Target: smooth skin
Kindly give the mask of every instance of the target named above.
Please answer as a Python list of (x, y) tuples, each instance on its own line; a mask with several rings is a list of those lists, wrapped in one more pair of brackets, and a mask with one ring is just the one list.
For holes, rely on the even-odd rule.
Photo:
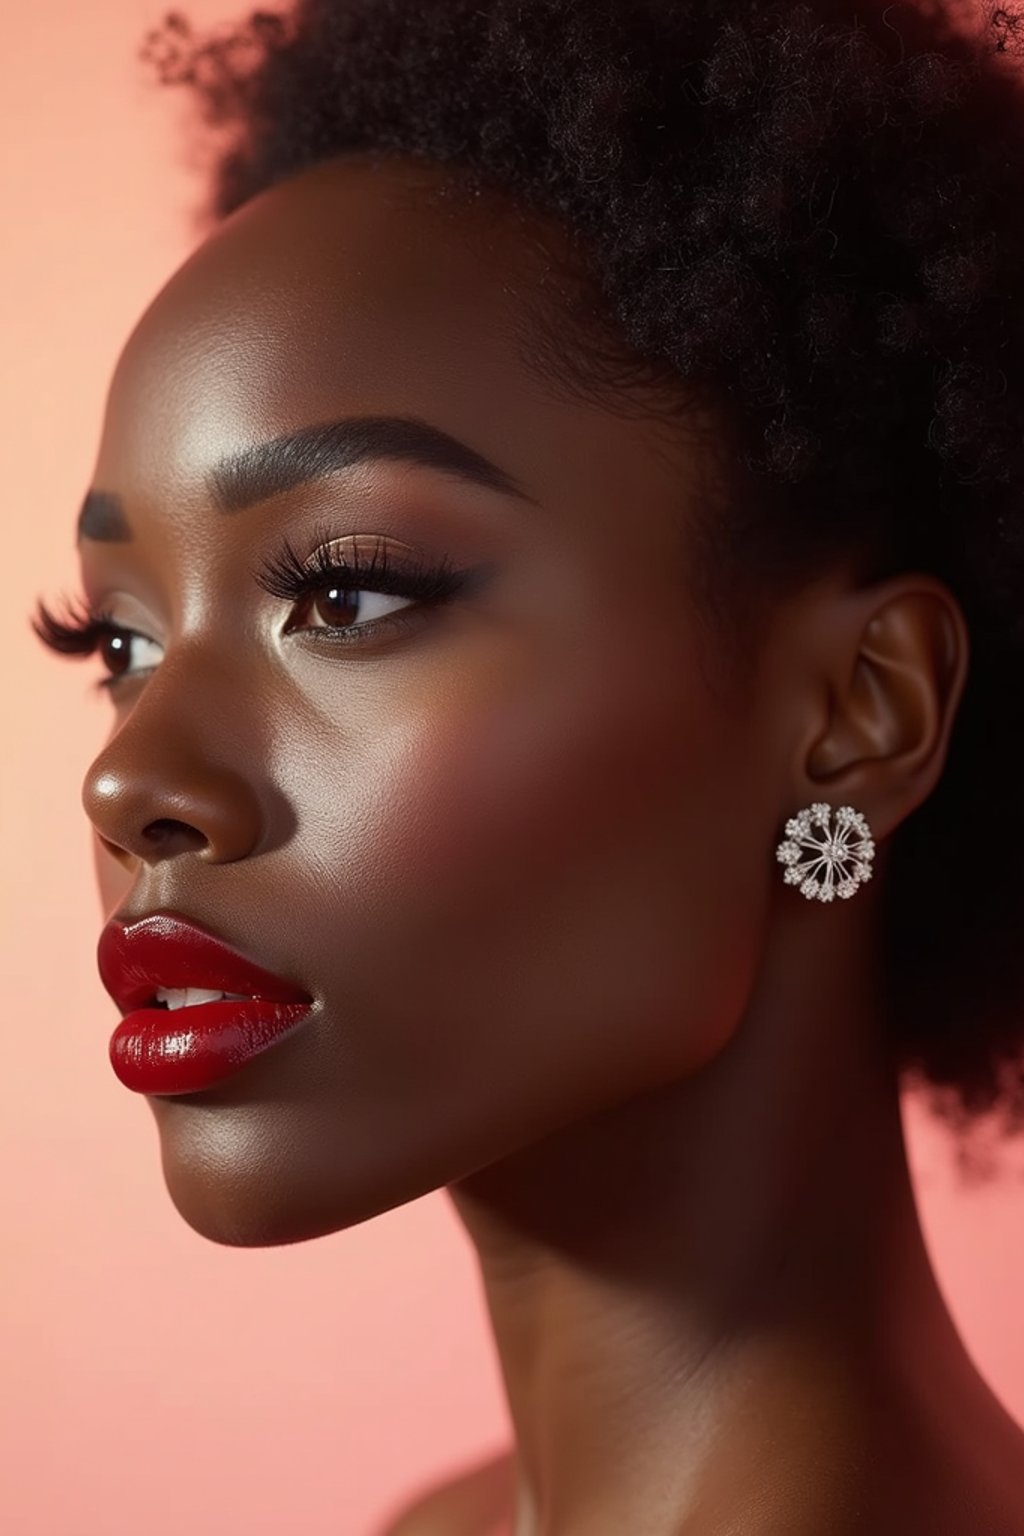
[[(573, 252), (557, 226), (493, 197), (432, 207), (439, 167), (365, 154), (331, 159), (267, 190), (223, 222), (161, 290), (126, 343), (112, 380), (92, 487), (121, 496), (132, 540), (82, 539), (83, 587), (140, 636), (114, 698), (113, 729), (83, 783), (106, 916), (169, 907), (198, 919), (316, 997), (305, 1025), (205, 1093), (151, 1097), (167, 1187), (182, 1218), (212, 1242), (284, 1244), (343, 1229), (444, 1186), (477, 1249), (516, 1445), (480, 1476), (402, 1515), (395, 1532), (510, 1536), (1020, 1536), (1024, 1529), (1024, 1437), (969, 1361), (937, 1285), (916, 1214), (895, 1083), (881, 1042), (877, 918), (890, 836), (939, 781), (970, 658), (965, 621), (949, 589), (924, 572), (861, 586), (846, 567), (828, 570), (770, 613), (751, 694), (715, 687), (687, 583), (686, 531), (707, 476), (701, 439), (647, 413), (557, 389), (530, 359), (536, 316)], [(287, 536), (303, 558), (325, 517), (341, 552), (364, 539), (491, 574), (441, 608), (391, 601), (410, 620), (351, 643), (309, 638), (334, 612), (268, 595), (250, 573)], [(500, 466), (526, 494), (472, 484), (439, 469), (381, 458), (320, 475), (226, 515), (205, 481), (221, 458), (309, 424), (372, 415), (410, 416), (442, 429)], [(810, 902), (784, 883), (773, 853), (789, 816), (819, 798), (862, 810), (878, 845), (874, 877), (848, 901)]]

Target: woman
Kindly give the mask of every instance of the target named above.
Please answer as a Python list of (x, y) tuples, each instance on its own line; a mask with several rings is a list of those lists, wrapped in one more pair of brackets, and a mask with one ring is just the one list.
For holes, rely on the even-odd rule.
[(60, 618), (41, 603), (36, 630), (65, 655), (101, 653), (116, 720), (83, 785), (106, 910), (99, 971), (124, 1016), (110, 1044), (114, 1070), (152, 1105), (171, 1199), (193, 1229), (225, 1245), (289, 1244), (348, 1227), (443, 1185), (477, 1249), (515, 1434), (511, 1454), (406, 1512), (393, 1531), (525, 1535), (1022, 1536), (1024, 1435), (975, 1370), (948, 1313), (923, 1244), (904, 1150), (899, 1089), (921, 1085), (960, 1132), (986, 1109), (1023, 1124), (1018, 773), (1022, 731), (1024, 103), (1016, 10), (954, 12), (953, 4), (672, 0), (308, 0), (205, 39), (175, 15), (148, 42), (164, 78), (194, 88), (217, 153), (201, 242), (140, 318), (117, 363), (79, 534), (85, 595)]

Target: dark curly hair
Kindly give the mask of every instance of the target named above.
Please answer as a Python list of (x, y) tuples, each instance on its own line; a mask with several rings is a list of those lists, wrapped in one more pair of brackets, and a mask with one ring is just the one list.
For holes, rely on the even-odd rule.
[(1024, 1128), (1024, 821), (1013, 767), (1024, 765), (1024, 83), (1024, 16), (1017, 8), (950, 1), (735, 0), (300, 0), (286, 13), (255, 12), (232, 26), (199, 34), (179, 11), (146, 35), (141, 54), (164, 82), (189, 85), (199, 109), (197, 146), (209, 156), (209, 201), (196, 214), (203, 231), (285, 176), (326, 157), (359, 149), (419, 156), (452, 168), (445, 185), (475, 197), (491, 187), (561, 220), (580, 255), (579, 290), (564, 289), (547, 332), (544, 366), (616, 408), (643, 386), (670, 411), (693, 389), (721, 405), (729, 436), (727, 496), (700, 534), (697, 597), (739, 676), (756, 651), (757, 593), (780, 596), (838, 557), (852, 557), (867, 580), (917, 568), (946, 580), (964, 609), (971, 636), (971, 668), (939, 785), (895, 832), (882, 906), (888, 1028), (896, 1067), (958, 1135), (960, 1157), (981, 1116), (1001, 1110), (1003, 1135)]

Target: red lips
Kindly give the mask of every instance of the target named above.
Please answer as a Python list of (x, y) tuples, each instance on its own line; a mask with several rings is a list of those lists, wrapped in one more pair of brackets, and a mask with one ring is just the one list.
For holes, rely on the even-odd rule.
[[(203, 1090), (237, 1071), (243, 1064), (291, 1033), (308, 1016), (313, 998), (306, 992), (245, 958), (206, 930), (172, 912), (156, 912), (136, 920), (110, 920), (101, 933), (96, 956), (103, 985), (122, 1010), (128, 1010), (110, 1039), (110, 1061), (119, 1080), (134, 1091), (150, 1094), (180, 1094)], [(189, 1004), (173, 1009), (155, 1005), (157, 989), (193, 987), (245, 994), (243, 998)]]
[(155, 1000), (157, 987), (200, 987), (244, 994), (250, 997), (282, 1002), (312, 1002), (309, 993), (252, 963), (203, 928), (171, 912), (155, 912), (125, 925), (113, 919), (102, 930), (97, 951), (97, 963), (103, 986), (124, 1012)]

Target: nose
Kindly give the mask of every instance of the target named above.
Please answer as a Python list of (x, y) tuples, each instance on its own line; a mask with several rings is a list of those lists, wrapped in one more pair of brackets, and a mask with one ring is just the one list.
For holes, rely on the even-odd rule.
[(236, 743), (231, 761), (215, 753), (212, 726), (205, 741), (202, 723), (194, 723), (186, 734), (171, 724), (169, 713), (156, 720), (142, 701), (90, 765), (82, 786), (81, 802), (101, 840), (120, 863), (129, 863), (126, 855), (152, 866), (183, 851), (192, 851), (207, 862), (222, 863), (247, 857), (260, 846), (264, 833), (264, 818), (257, 786), (244, 766)]

